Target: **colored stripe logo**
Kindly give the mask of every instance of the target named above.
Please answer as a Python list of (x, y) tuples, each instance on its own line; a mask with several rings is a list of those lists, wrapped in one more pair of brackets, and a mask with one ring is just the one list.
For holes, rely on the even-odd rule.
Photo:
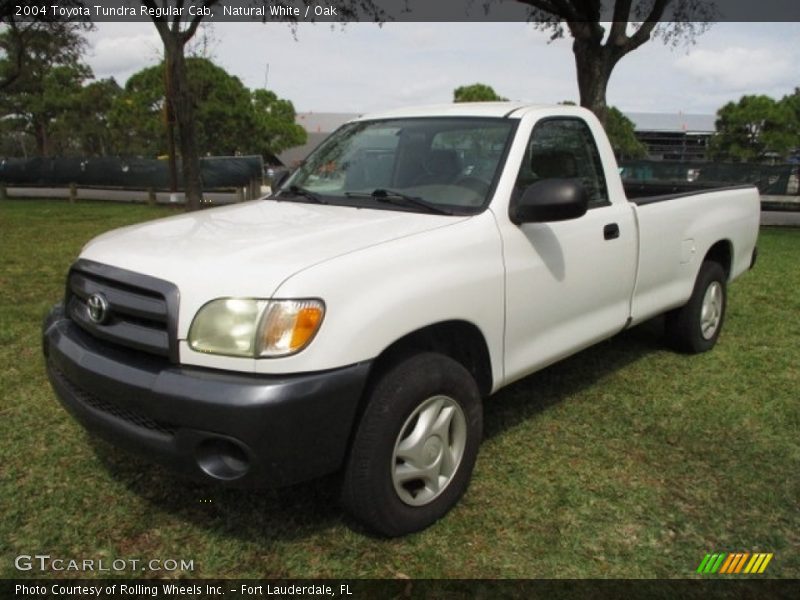
[(774, 555), (773, 553), (753, 553), (742, 552), (738, 553), (722, 553), (706, 554), (695, 572), (702, 574), (759, 574), (763, 573)]

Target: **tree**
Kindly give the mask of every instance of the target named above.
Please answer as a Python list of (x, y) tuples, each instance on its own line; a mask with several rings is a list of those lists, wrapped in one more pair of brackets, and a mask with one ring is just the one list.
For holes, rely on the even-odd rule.
[(114, 145), (113, 131), (110, 126), (111, 112), (122, 91), (114, 78), (109, 78), (92, 82), (84, 86), (79, 95), (80, 109), (70, 114), (70, 118), (66, 120), (71, 130), (75, 132), (82, 156), (104, 156), (118, 153), (118, 149)]
[(26, 105), (17, 111), (27, 115), (36, 141), (37, 153), (43, 156), (72, 154), (76, 151), (80, 151), (80, 141), (76, 131), (70, 124), (75, 122), (82, 111), (82, 100), (83, 82), (92, 76), (91, 70), (84, 65), (65, 65), (54, 67), (47, 72), (37, 94), (26, 95)]
[[(295, 114), (292, 102), (278, 98), (272, 91), (260, 90), (251, 93), (242, 82), (208, 59), (195, 57), (186, 58), (188, 91), (193, 100), (195, 136), (198, 154), (228, 155), (258, 153), (277, 153), (287, 147), (304, 143), (305, 131), (295, 123)], [(143, 69), (130, 77), (123, 92), (115, 99), (109, 121), (116, 145), (123, 153), (148, 156), (167, 154), (168, 142), (163, 133), (166, 92), (164, 78), (164, 66), (161, 64)]]
[[(0, 93), (11, 86), (29, 67), (30, 59), (36, 60), (35, 51), (39, 44), (33, 43), (44, 35), (63, 38), (75, 29), (76, 23), (63, 20), (49, 13), (38, 12), (19, 21), (16, 14), (20, 3), (16, 0), (0, 0), (0, 24), (5, 26), (0, 36)], [(80, 7), (84, 4), (78, 0), (61, 0), (60, 5), (65, 8)], [(89, 22), (81, 22), (80, 27), (87, 30), (93, 28)], [(72, 48), (68, 45), (62, 48), (69, 53)]]
[[(185, 0), (140, 0), (141, 4), (145, 7), (161, 38), (164, 48), (167, 122), (168, 126), (168, 141), (172, 141), (172, 123), (177, 124), (183, 167), (183, 175), (187, 210), (194, 210), (200, 207), (202, 194), (193, 104), (188, 85), (185, 53), (187, 44), (195, 34), (203, 20), (205, 11), (219, 5), (221, 0), (204, 0), (196, 2), (194, 13), (184, 9)], [(376, 6), (373, 0), (340, 0), (336, 7), (339, 20), (345, 21), (356, 16), (370, 17), (377, 22), (384, 17), (384, 12)], [(179, 16), (170, 16), (169, 8), (184, 8)], [(264, 0), (252, 0), (265, 6), (273, 4)], [(296, 23), (296, 18), (290, 16), (286, 19), (291, 23)], [(174, 153), (170, 152), (171, 162), (174, 162)], [(276, 3), (286, 6), (283, 1)]]
[[(607, 109), (607, 118), (604, 127), (615, 155), (619, 159), (626, 158), (630, 159), (635, 158), (643, 158), (647, 153), (647, 148), (635, 135), (635, 128), (634, 123), (615, 107), (612, 106)], [(563, 105), (576, 106), (575, 102), (569, 100), (558, 103)]]
[(53, 151), (69, 145), (67, 141), (53, 137), (59, 128), (59, 121), (80, 106), (76, 94), (80, 92), (83, 81), (92, 77), (91, 69), (80, 60), (87, 44), (82, 36), (83, 24), (59, 23), (50, 25), (44, 24), (26, 29), (24, 45), (25, 50), (24, 69), (15, 75), (8, 75), (15, 70), (14, 37), (19, 35), (19, 30), (8, 28), (0, 34), (0, 48), (9, 49), (0, 60), (0, 75), (7, 83), (0, 98), (0, 117), (11, 119), (23, 130), (35, 139), (36, 153), (41, 156), (50, 155)]
[(610, 106), (607, 110), (605, 129), (615, 154), (618, 159), (627, 158), (625, 159), (643, 158), (647, 153), (647, 147), (636, 137), (634, 123), (620, 111), (616, 107)]
[[(222, 68), (203, 58), (186, 58), (188, 93), (192, 99), (192, 110), (195, 120), (193, 131), (198, 156), (203, 153), (230, 155), (242, 150), (245, 144), (252, 144), (251, 139), (255, 122), (250, 104), (250, 93), (238, 78), (230, 75)], [(170, 147), (163, 131), (167, 96), (163, 63), (140, 71), (129, 78), (124, 92), (117, 100), (111, 122), (118, 139), (127, 145), (131, 152), (140, 155), (166, 155)]]
[(794, 136), (794, 142), (797, 150), (800, 150), (800, 88), (795, 88), (793, 93), (782, 98), (780, 103), (788, 108), (788, 109), (794, 116), (793, 122), (794, 128), (793, 132)]
[[(176, 3), (164, 0), (160, 4), (154, 0), (141, 0), (141, 4), (147, 9), (162, 41), (164, 49), (165, 108), (171, 172), (175, 173), (175, 157), (173, 149), (173, 125), (177, 123), (187, 210), (199, 209), (202, 201), (202, 186), (195, 126), (194, 105), (188, 85), (185, 54), (186, 45), (196, 32), (203, 18), (201, 9), (187, 22), (182, 20), (182, 16), (168, 17), (169, 9), (174, 7), (184, 9), (184, 1), (180, 0)], [(202, 9), (207, 9), (218, 3), (218, 0), (204, 0), (201, 5)], [(188, 14), (188, 10), (182, 11)]]
[(454, 94), (453, 103), (496, 101), (507, 101), (508, 99), (498, 95), (491, 86), (480, 83), (459, 87), (454, 90)]
[(114, 147), (118, 153), (130, 156), (155, 156), (167, 153), (168, 142), (164, 134), (165, 111), (163, 66), (154, 66), (142, 70), (129, 77), (123, 90), (114, 100), (109, 112), (109, 124)]
[(252, 93), (252, 103), (256, 128), (254, 139), (256, 143), (255, 153), (265, 155), (276, 155), (288, 148), (304, 144), (308, 138), (305, 129), (295, 122), (296, 113), (291, 101), (278, 98), (274, 92), (267, 90), (257, 90)]
[(253, 131), (256, 125), (250, 102), (250, 92), (237, 77), (231, 75), (208, 59), (200, 58), (186, 58), (186, 65), (188, 80), (187, 88), (193, 100), (195, 119), (196, 143), (200, 154), (231, 155), (243, 152), (254, 144)]
[(764, 95), (743, 96), (738, 102), (729, 102), (717, 111), (716, 132), (710, 143), (710, 152), (714, 158), (746, 161), (759, 161), (772, 157), (784, 157), (799, 144), (798, 135), (800, 124), (797, 114), (786, 97), (780, 102)]
[[(565, 26), (573, 39), (573, 49), (581, 105), (593, 111), (604, 125), (607, 117), (606, 91), (611, 74), (617, 63), (626, 55), (640, 47), (655, 35), (660, 35), (666, 43), (675, 45), (682, 40), (691, 41), (708, 26), (708, 21), (715, 13), (715, 4), (706, 0), (600, 0), (517, 0), (531, 7), (530, 19), (552, 32), (552, 39), (563, 37)], [(601, 21), (612, 21), (608, 35)], [(612, 5), (613, 9), (608, 14), (603, 10)]]

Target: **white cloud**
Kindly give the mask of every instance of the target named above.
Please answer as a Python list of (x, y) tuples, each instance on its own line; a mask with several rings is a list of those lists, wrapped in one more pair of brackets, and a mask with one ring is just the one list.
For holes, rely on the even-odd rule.
[(753, 93), (757, 90), (781, 85), (788, 82), (795, 74), (795, 63), (793, 57), (787, 54), (785, 50), (781, 51), (765, 48), (741, 47), (736, 46), (717, 50), (700, 48), (680, 58), (675, 62), (678, 68), (704, 83), (719, 85), (731, 91)]
[[(128, 77), (137, 71), (160, 60), (162, 44), (159, 37), (153, 26), (148, 23), (146, 28), (136, 27), (130, 27), (140, 24), (104, 24), (103, 35), (91, 35), (89, 39), (91, 47), (87, 60), (97, 79), (114, 76), (122, 86)], [(109, 25), (128, 25), (127, 30), (121, 29), (114, 31), (107, 29)]]

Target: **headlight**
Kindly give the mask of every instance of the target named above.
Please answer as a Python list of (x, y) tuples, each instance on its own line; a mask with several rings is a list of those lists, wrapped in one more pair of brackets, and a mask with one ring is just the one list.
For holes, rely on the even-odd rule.
[(200, 309), (194, 319), (190, 328), (188, 341), (191, 348), (199, 352), (246, 357), (273, 357), (286, 356), (300, 351), (312, 340), (321, 324), (325, 309), (322, 301), (313, 299), (295, 300), (272, 300), (233, 298), (224, 298), (211, 301)]

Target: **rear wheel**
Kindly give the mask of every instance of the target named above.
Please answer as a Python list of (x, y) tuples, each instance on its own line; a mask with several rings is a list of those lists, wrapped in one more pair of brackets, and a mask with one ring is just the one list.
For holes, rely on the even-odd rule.
[(722, 328), (727, 301), (726, 278), (723, 268), (716, 262), (706, 261), (702, 265), (697, 277), (692, 295), (685, 305), (668, 313), (666, 319), (666, 331), (668, 339), (676, 349), (691, 353), (700, 353), (711, 349), (716, 343)]
[(399, 536), (423, 529), (442, 517), (455, 505), (467, 488), (478, 451), (482, 430), (482, 410), (480, 394), (473, 378), (463, 366), (449, 357), (433, 353), (423, 353), (407, 358), (386, 372), (374, 386), (354, 440), (344, 478), (342, 498), (344, 505), (353, 516), (371, 529), (386, 536)]

